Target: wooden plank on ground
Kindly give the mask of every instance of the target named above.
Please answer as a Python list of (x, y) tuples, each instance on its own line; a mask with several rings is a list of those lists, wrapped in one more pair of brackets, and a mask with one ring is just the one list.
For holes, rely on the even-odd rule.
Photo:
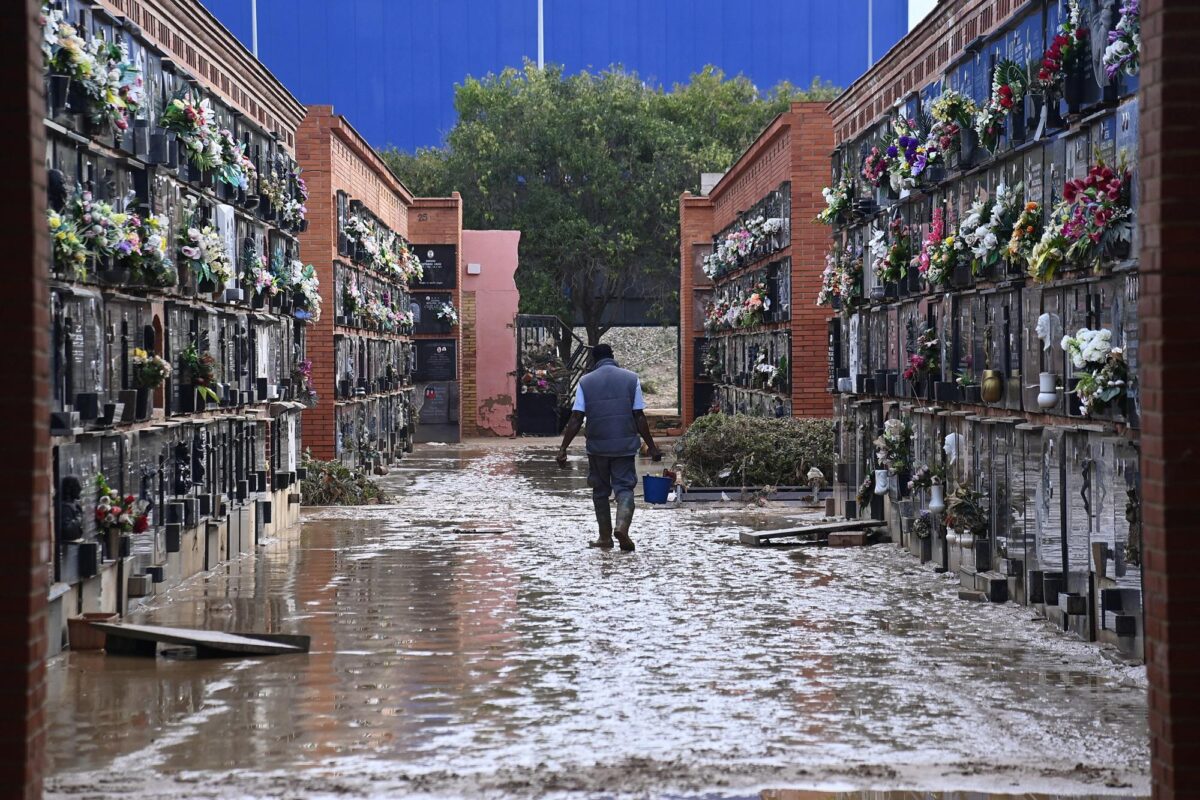
[(209, 652), (233, 655), (269, 655), (308, 652), (308, 637), (277, 635), (282, 641), (276, 640), (276, 634), (255, 634), (253, 638), (243, 635), (204, 630), (128, 624), (93, 623), (93, 626), (105, 632), (108, 639), (145, 641), (195, 647)]
[(742, 532), (739, 537), (742, 544), (753, 546), (764, 546), (778, 539), (793, 538), (826, 539), (830, 534), (851, 531), (863, 531), (870, 528), (883, 527), (886, 523), (879, 520), (868, 519), (866, 520), (855, 520), (768, 531), (756, 531)]

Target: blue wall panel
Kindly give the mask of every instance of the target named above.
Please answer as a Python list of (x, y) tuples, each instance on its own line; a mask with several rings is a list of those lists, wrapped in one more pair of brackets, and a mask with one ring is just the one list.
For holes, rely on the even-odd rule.
[[(439, 144), (454, 121), (453, 86), (468, 75), (481, 76), (537, 57), (536, 0), (258, 0), (260, 58), (303, 103), (335, 105), (375, 146), (395, 145), (405, 149)], [(545, 58), (570, 70), (600, 70), (615, 62), (638, 72), (645, 80), (670, 86), (712, 62), (729, 74), (746, 73), (763, 91), (784, 78), (804, 87), (816, 76), (844, 87), (864, 72), (867, 65), (867, 0), (545, 0)], [(907, 30), (907, 0), (874, 0), (874, 58), (882, 56)], [(251, 37), (250, 0), (201, 0), (248, 47)]]

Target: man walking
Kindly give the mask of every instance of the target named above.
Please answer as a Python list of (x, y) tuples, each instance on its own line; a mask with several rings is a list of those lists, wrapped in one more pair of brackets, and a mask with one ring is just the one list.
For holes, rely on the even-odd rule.
[[(604, 548), (613, 548), (615, 535), (622, 551), (633, 551), (635, 546), (629, 534), (634, 508), (634, 491), (637, 481), (635, 458), (639, 449), (639, 436), (645, 443), (653, 460), (661, 460), (662, 454), (654, 442), (644, 412), (645, 405), (638, 375), (616, 365), (612, 348), (606, 344), (598, 344), (592, 349), (593, 369), (580, 380), (573, 407), (556, 460), (561, 467), (566, 467), (568, 447), (587, 419), (586, 445), (589, 461), (588, 482), (592, 489), (595, 513), (599, 528), (599, 538), (589, 545)], [(615, 529), (608, 497), (614, 493), (618, 500)]]

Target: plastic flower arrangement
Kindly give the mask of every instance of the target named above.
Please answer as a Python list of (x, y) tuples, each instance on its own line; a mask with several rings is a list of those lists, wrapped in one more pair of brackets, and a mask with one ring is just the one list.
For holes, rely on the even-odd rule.
[(987, 496), (964, 485), (962, 485), (946, 499), (945, 525), (960, 533), (969, 533), (979, 536), (986, 535), (990, 527)]
[(217, 179), (226, 184), (246, 192), (257, 183), (257, 171), (252, 162), (245, 154), (245, 146), (241, 143), (237, 142), (232, 132), (227, 129), (220, 129), (215, 136), (220, 147), (221, 155), (214, 167)]
[(1042, 234), (1043, 222), (1042, 206), (1039, 202), (1031, 201), (1026, 203), (1016, 221), (1008, 244), (1007, 251), (1009, 257), (1020, 260), (1028, 266), (1032, 259), (1033, 250)]
[(1111, 346), (1112, 335), (1110, 330), (1081, 328), (1072, 336), (1064, 336), (1060, 345), (1068, 355), (1077, 373), (1078, 381), (1074, 390), (1079, 399), (1083, 413), (1089, 416), (1106, 411), (1113, 402), (1125, 396), (1128, 390), (1129, 376), (1128, 365), (1124, 358), (1123, 349)]
[(170, 259), (168, 241), (169, 219), (164, 215), (151, 215), (140, 218), (137, 234), (140, 244), (135, 262), (135, 267), (145, 280), (153, 285), (161, 287), (175, 286), (178, 282), (178, 274)]
[(923, 242), (918, 259), (918, 271), (931, 286), (940, 286), (948, 283), (957, 259), (957, 254), (954, 236), (945, 236), (945, 228), (944, 210), (938, 206), (933, 212), (930, 229)]
[(927, 141), (936, 143), (938, 150), (943, 153), (951, 152), (959, 147), (959, 135), (961, 130), (972, 128), (979, 109), (975, 102), (964, 94), (947, 88), (932, 104), (931, 115), (933, 121)]
[(295, 317), (314, 323), (320, 319), (321, 313), (321, 298), (319, 290), (320, 281), (312, 264), (303, 264), (298, 260), (293, 260), (291, 264), (292, 280), (292, 289), (298, 296), (302, 297), (305, 308), (295, 311)]
[(81, 237), (75, 220), (52, 209), (47, 212), (47, 224), (51, 238), (54, 263), (59, 270), (72, 272), (77, 279), (86, 279), (89, 254), (87, 246)]
[(223, 286), (231, 282), (234, 274), (232, 265), (220, 234), (211, 226), (196, 227), (192, 225), (181, 232), (179, 251), (181, 261), (191, 268), (200, 280)]
[(189, 90), (174, 98), (167, 104), (159, 118), (159, 123), (162, 128), (175, 134), (190, 162), (199, 168), (206, 170), (213, 169), (221, 165), (224, 153), (215, 120), (214, 112), (208, 99), (200, 99)]
[(352, 273), (348, 280), (344, 281), (342, 289), (342, 303), (343, 313), (348, 315), (355, 314), (363, 308), (364, 304), (364, 298), (359, 289), (356, 276)]
[(831, 225), (835, 223), (840, 215), (844, 215), (851, 208), (851, 182), (844, 178), (832, 187), (826, 187), (821, 190), (827, 206), (817, 215), (816, 220), (821, 223)]
[(1038, 281), (1051, 281), (1064, 262), (1073, 261), (1098, 269), (1104, 255), (1120, 244), (1130, 242), (1132, 213), (1128, 202), (1128, 173), (1123, 168), (1115, 171), (1101, 162), (1093, 166), (1085, 177), (1069, 181), (1064, 185), (1062, 201), (1055, 208), (1052, 221), (1046, 228), (1031, 254), (1030, 275)]
[(459, 322), (458, 314), (451, 302), (447, 301), (436, 310), (435, 315), (437, 318), (447, 322), (452, 326), (456, 326)]
[(969, 252), (973, 272), (977, 275), (984, 269), (992, 266), (999, 262), (1006, 251), (1005, 244), (1011, 237), (1018, 215), (1019, 196), (1023, 189), (1023, 183), (1011, 188), (1002, 181), (996, 187), (994, 197), (987, 200), (977, 200), (970, 208), (959, 228), (959, 233), (955, 243), (959, 250), (965, 253)]
[(1082, 25), (1082, 14), (1077, 0), (1069, 0), (1065, 19), (1060, 23), (1050, 44), (1045, 51), (1034, 82), (1039, 89), (1055, 96), (1062, 90), (1067, 74), (1078, 67), (1086, 56), (1087, 52), (1089, 30)]
[(760, 281), (751, 286), (747, 295), (741, 303), (740, 316), (737, 323), (739, 327), (750, 327), (762, 324), (765, 318), (765, 314), (770, 310), (772, 304), (769, 295), (769, 288), (766, 283)]
[(838, 248), (835, 243), (828, 251), (825, 258), (825, 266), (821, 276), (821, 286), (816, 297), (816, 305), (821, 306), (832, 305), (833, 299), (838, 296)]
[(109, 486), (103, 472), (96, 475), (97, 501), (94, 514), (97, 528), (103, 532), (126, 533), (130, 532), (139, 533), (146, 531), (149, 526), (148, 515), (149, 503), (138, 499), (132, 495), (121, 496), (119, 492)]
[(1119, 18), (1113, 30), (1108, 32), (1108, 43), (1102, 58), (1106, 75), (1110, 81), (1120, 72), (1133, 76), (1138, 73), (1140, 60), (1140, 0), (1124, 0), (1119, 10)]
[(186, 373), (192, 385), (202, 397), (213, 402), (219, 402), (219, 397), (211, 388), (211, 384), (215, 382), (215, 358), (209, 353), (200, 353), (195, 344), (190, 344), (180, 355), (182, 371)]
[(930, 328), (921, 333), (916, 340), (914, 352), (909, 354), (907, 364), (903, 372), (904, 379), (911, 382), (915, 382), (936, 372), (939, 368), (940, 356), (940, 342), (935, 329)]
[(407, 282), (411, 283), (415, 281), (420, 281), (423, 277), (423, 265), (420, 259), (413, 250), (402, 241), (399, 243), (402, 271)]
[(752, 383), (755, 388), (772, 389), (778, 388), (786, 371), (786, 357), (780, 360), (780, 364), (772, 363), (765, 349), (760, 350), (756, 356), (753, 366)]
[(874, 274), (880, 283), (893, 282), (896, 278), (891, 275), (888, 269), (889, 265), (887, 261), (888, 248), (887, 233), (882, 229), (873, 229), (868, 245), (868, 249)]
[(888, 176), (890, 164), (888, 157), (876, 146), (872, 146), (870, 153), (866, 156), (862, 169), (862, 175), (865, 181), (872, 186), (878, 187), (882, 185), (884, 178)]
[(982, 144), (990, 151), (994, 152), (998, 146), (1000, 134), (1004, 130), (1005, 118), (1023, 98), (1028, 87), (1028, 77), (1024, 69), (1014, 61), (1004, 58), (996, 64), (993, 73), (991, 93), (987, 102), (977, 114), (975, 120), (975, 129)]
[(945, 467), (942, 463), (932, 465), (922, 465), (916, 468), (908, 485), (913, 490), (928, 489), (935, 485), (941, 485), (945, 483)]
[(919, 539), (927, 539), (932, 535), (933, 529), (932, 518), (929, 510), (924, 510), (913, 521), (911, 527), (911, 533)]
[(159, 356), (152, 354), (141, 348), (135, 348), (132, 353), (132, 375), (134, 384), (137, 388), (152, 389), (161, 385), (172, 372), (171, 365)]
[(860, 517), (870, 508), (873, 492), (872, 480), (868, 469), (868, 475), (859, 486), (856, 493), (856, 507)]
[(304, 359), (297, 362), (293, 368), (291, 376), (295, 398), (308, 408), (314, 408), (318, 403), (318, 394), (312, 386), (312, 359)]
[(930, 161), (929, 143), (921, 139), (915, 121), (901, 116), (894, 119), (893, 126), (896, 136), (895, 141), (887, 147), (886, 155), (889, 160), (890, 186), (896, 191), (915, 188)]
[(247, 253), (246, 282), (253, 290), (257, 294), (261, 295), (274, 296), (280, 291), (280, 285), (277, 276), (268, 268), (262, 255), (251, 247)]
[(906, 278), (909, 265), (912, 259), (910, 229), (904, 222), (903, 217), (897, 216), (891, 219), (888, 227), (889, 241), (883, 253), (881, 260), (877, 260), (875, 264), (876, 273), (880, 280), (887, 282), (895, 282)]
[(112, 43), (100, 37), (81, 37), (76, 27), (66, 22), (62, 11), (43, 6), (41, 17), (43, 36), (42, 49), (46, 66), (52, 73), (66, 76), (79, 83), (88, 99), (88, 117), (94, 124), (111, 126), (118, 131), (127, 130), (131, 116), (136, 114), (142, 103), (143, 81), (140, 70), (131, 60), (125, 43)]
[(105, 258), (116, 256), (122, 248), (127, 254), (132, 247), (126, 228), (129, 221), (129, 215), (117, 211), (107, 202), (95, 200), (90, 192), (77, 190), (68, 203), (66, 212), (76, 221), (79, 235), (87, 249), (94, 255)]
[(908, 471), (912, 463), (912, 444), (913, 432), (910, 424), (899, 419), (891, 418), (885, 421), (882, 434), (875, 439), (876, 459), (882, 468), (886, 468), (890, 473), (895, 474)]

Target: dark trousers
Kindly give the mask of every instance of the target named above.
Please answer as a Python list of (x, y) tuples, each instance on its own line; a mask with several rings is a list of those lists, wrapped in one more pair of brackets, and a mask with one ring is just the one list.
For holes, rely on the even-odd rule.
[(592, 489), (594, 499), (607, 500), (611, 494), (615, 494), (618, 502), (626, 495), (632, 498), (637, 482), (637, 475), (634, 455), (613, 457), (593, 455), (589, 455), (589, 467), (588, 484)]

